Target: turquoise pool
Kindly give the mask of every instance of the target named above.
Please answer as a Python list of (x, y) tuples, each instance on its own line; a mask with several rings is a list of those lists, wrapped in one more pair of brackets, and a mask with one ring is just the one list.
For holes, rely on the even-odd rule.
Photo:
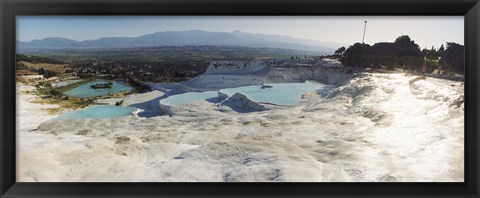
[(231, 96), (238, 92), (246, 96), (251, 100), (256, 102), (276, 104), (276, 105), (293, 106), (298, 104), (301, 97), (304, 93), (320, 89), (325, 86), (323, 84), (314, 82), (307, 81), (304, 83), (286, 83), (268, 84), (271, 88), (263, 88), (260, 85), (246, 86), (234, 88), (230, 88), (219, 90), (223, 93), (229, 96)]
[(107, 81), (99, 80), (91, 82), (87, 83), (86, 83), (73, 89), (64, 92), (65, 95), (82, 98), (87, 98), (99, 96), (104, 96), (109, 94), (110, 93), (120, 92), (125, 91), (131, 91), (133, 88), (130, 86), (121, 82), (115, 81), (113, 83), (112, 88), (100, 89), (95, 89), (91, 88), (91, 84), (92, 85), (100, 83), (107, 83)]
[(207, 91), (205, 92), (191, 92), (175, 95), (170, 96), (164, 99), (160, 100), (160, 104), (169, 106), (186, 104), (189, 103), (196, 101), (200, 101), (218, 97), (218, 92), (216, 91)]
[(170, 96), (164, 99), (160, 100), (160, 104), (170, 106), (186, 104), (191, 102), (205, 100), (218, 97), (218, 92), (231, 96), (238, 92), (246, 96), (251, 100), (262, 103), (268, 103), (286, 106), (293, 106), (299, 104), (299, 102), (301, 95), (307, 92), (314, 91), (323, 88), (324, 84), (307, 81), (304, 83), (286, 83), (268, 84), (268, 88), (264, 88), (260, 85), (245, 86), (241, 87), (222, 89), (218, 91), (195, 92), (191, 92)]
[(70, 112), (64, 114), (58, 117), (61, 119), (72, 119), (93, 118), (91, 119), (100, 118), (110, 118), (121, 117), (126, 116), (134, 114), (132, 113), (137, 109), (134, 107), (126, 107), (107, 105), (100, 105), (96, 106), (88, 107), (87, 108)]

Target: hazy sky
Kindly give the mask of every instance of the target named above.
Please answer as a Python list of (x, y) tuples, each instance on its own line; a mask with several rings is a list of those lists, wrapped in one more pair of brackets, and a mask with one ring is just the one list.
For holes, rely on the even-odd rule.
[(356, 42), (361, 42), (364, 26), (364, 20), (368, 21), (366, 30), (365, 43), (372, 44), (379, 42), (393, 42), (399, 35), (409, 35), (421, 48), (434, 46), (438, 47), (447, 42), (455, 42), (464, 45), (464, 23), (463, 16), (372, 16), (328, 16), (270, 16), (266, 17), (252, 16), (141, 16), (17, 16), (17, 40), (27, 41), (49, 37), (62, 37), (77, 40), (97, 39), (103, 37), (139, 36), (161, 31), (198, 30), (225, 32), (239, 31), (253, 33), (284, 35), (293, 37), (325, 41), (331, 41), (344, 44), (352, 44)]

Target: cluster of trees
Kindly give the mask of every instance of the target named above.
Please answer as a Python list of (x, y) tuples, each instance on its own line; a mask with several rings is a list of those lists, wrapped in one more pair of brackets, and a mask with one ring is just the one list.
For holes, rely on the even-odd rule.
[(21, 54), (16, 54), (16, 62), (24, 61), (25, 62), (38, 63), (42, 63), (59, 64), (64, 64), (64, 62), (59, 60), (52, 59), (50, 58), (37, 56)]
[(448, 71), (452, 71), (458, 73), (463, 73), (464, 71), (464, 65), (465, 61), (464, 56), (464, 46), (456, 43), (451, 42), (447, 42), (447, 47), (445, 51), (443, 53), (441, 58), (439, 62), (442, 67), (442, 69), (446, 69)]
[(63, 93), (56, 89), (52, 89), (49, 91), (50, 95), (57, 97), (57, 96), (61, 96), (62, 94)]
[(340, 60), (345, 66), (352, 67), (378, 68), (385, 67), (391, 69), (395, 67), (399, 67), (408, 70), (415, 70), (415, 68), (420, 68), (423, 64), (423, 58), (417, 44), (407, 36), (400, 36), (392, 43), (377, 43), (371, 46), (367, 44), (356, 43), (344, 51), (341, 59)]
[(346, 49), (346, 48), (342, 46), (343, 47), (338, 48), (334, 53), (334, 56), (339, 56), (343, 54), (343, 53)]
[(53, 71), (49, 70), (46, 70), (42, 67), (39, 69), (35, 71), (40, 75), (43, 75), (44, 78), (48, 78), (52, 77), (57, 76), (57, 73)]
[(20, 62), (16, 62), (16, 70), (25, 70), (29, 69), (24, 63)]
[[(300, 57), (299, 57), (295, 55), (296, 56), (292, 56), (291, 59), (292, 60), (300, 60)], [(306, 59), (306, 56), (305, 57)]]
[(443, 54), (445, 50), (443, 43), (440, 48), (437, 50), (436, 50), (433, 45), (432, 48), (430, 50), (426, 49), (426, 48), (421, 51), (422, 55), (427, 59), (434, 59), (438, 60)]
[(20, 62), (16, 62), (16, 70), (28, 70), (33, 72), (37, 72), (38, 75), (43, 75), (44, 78), (48, 78), (52, 77), (57, 76), (57, 73), (55, 71), (47, 70), (46, 70), (42, 67), (38, 69), (31, 68)]
[(28, 70), (33, 72), (37, 72), (38, 75), (43, 75), (45, 79), (46, 78), (57, 76), (57, 74), (55, 71), (47, 70), (42, 67), (38, 69), (28, 67), (28, 66), (22, 62), (39, 63), (60, 64), (64, 64), (64, 62), (62, 61), (57, 60), (49, 58), (30, 55), (18, 54), (16, 54), (16, 70)]
[(442, 45), (437, 51), (434, 47), (430, 50), (425, 49), (421, 51), (418, 45), (406, 35), (398, 37), (393, 43), (377, 43), (371, 46), (367, 44), (356, 43), (348, 48), (346, 49), (342, 47), (336, 50), (334, 55), (341, 56), (340, 60), (344, 66), (350, 67), (387, 68), (387, 69), (400, 68), (410, 72), (426, 72), (430, 73), (437, 69), (443, 70), (449, 72), (463, 73), (464, 65), (464, 46), (454, 43), (448, 43), (446, 48)]
[(48, 78), (52, 77), (57, 76), (57, 72), (49, 70), (47, 70), (42, 67), (38, 68), (40, 69), (30, 68), (22, 62), (39, 63), (60, 64), (64, 64), (64, 62), (62, 61), (57, 60), (49, 58), (37, 56), (21, 54), (16, 54), (15, 57), (16, 58), (15, 67), (16, 70), (28, 70), (33, 72), (37, 72), (38, 75), (43, 75), (44, 78)]

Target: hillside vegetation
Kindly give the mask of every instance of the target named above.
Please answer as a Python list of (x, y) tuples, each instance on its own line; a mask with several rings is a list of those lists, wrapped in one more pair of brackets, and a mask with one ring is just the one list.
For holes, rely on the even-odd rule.
[(426, 73), (430, 73), (436, 70), (445, 74), (455, 74), (453, 73), (463, 74), (464, 68), (464, 46), (449, 41), (445, 50), (443, 46), (437, 50), (433, 48), (430, 50), (425, 49), (421, 50), (417, 44), (406, 35), (404, 35), (397, 38), (394, 42), (390, 43), (387, 42), (377, 43), (371, 46), (367, 44), (356, 43), (344, 50), (344, 48), (340, 48), (337, 50), (335, 55), (339, 57), (343, 65), (349, 67), (380, 68), (392, 69), (397, 68), (413, 73), (417, 72)]
[(68, 66), (68, 64), (60, 64), (44, 63), (38, 62), (40, 63), (27, 62), (23, 61), (19, 61), (18, 64), (22, 64), (29, 68), (36, 70), (38, 70), (42, 68), (45, 70), (52, 71), (58, 73), (65, 73), (65, 71)]

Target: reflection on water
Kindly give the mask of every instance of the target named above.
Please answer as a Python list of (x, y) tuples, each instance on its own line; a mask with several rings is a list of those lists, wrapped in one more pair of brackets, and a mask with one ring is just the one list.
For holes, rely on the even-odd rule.
[(288, 83), (268, 84), (268, 86), (263, 86), (256, 85), (250, 86), (246, 86), (235, 88), (230, 88), (219, 90), (223, 93), (229, 96), (233, 96), (237, 92), (242, 94), (246, 96), (251, 100), (257, 102), (270, 103), (278, 105), (293, 106), (298, 104), (301, 97), (304, 93), (320, 89), (325, 85), (308, 81), (304, 83)]
[(130, 91), (134, 88), (126, 84), (116, 81), (111, 82), (113, 83), (111, 88), (101, 89), (95, 89), (91, 88), (91, 85), (102, 83), (107, 83), (107, 81), (98, 80), (96, 81), (90, 82), (77, 87), (68, 91), (64, 92), (65, 95), (82, 98), (87, 98), (99, 96), (104, 96), (109, 94), (110, 93), (120, 92), (125, 91)]
[(240, 93), (246, 96), (250, 99), (256, 102), (276, 104), (276, 105), (293, 106), (298, 104), (302, 94), (323, 88), (324, 84), (308, 81), (304, 83), (279, 83), (264, 85), (259, 85), (245, 86), (234, 88), (221, 89), (220, 91), (191, 92), (175, 95), (169, 97), (161, 100), (160, 103), (164, 105), (178, 105), (190, 103), (194, 101), (200, 101), (218, 97), (218, 92), (220, 92), (229, 96), (232, 96), (236, 93)]

